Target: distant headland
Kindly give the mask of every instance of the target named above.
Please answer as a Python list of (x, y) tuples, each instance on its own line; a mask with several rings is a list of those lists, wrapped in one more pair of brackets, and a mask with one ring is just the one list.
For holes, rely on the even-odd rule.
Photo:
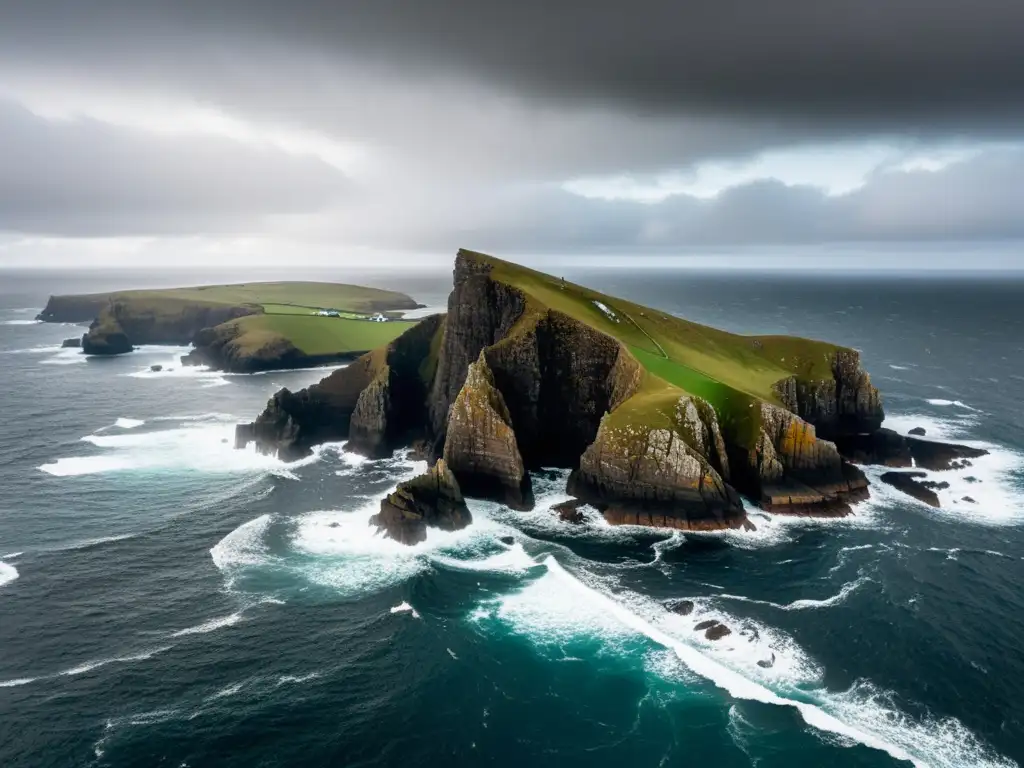
[(68, 339), (66, 346), (81, 346), (86, 355), (115, 355), (131, 352), (135, 346), (157, 344), (194, 345), (194, 350), (183, 358), (183, 364), (201, 364), (232, 372), (252, 372), (275, 369), (309, 367), (352, 358), (391, 341), (416, 323), (400, 320), (400, 313), (422, 306), (403, 293), (353, 285), (305, 282), (266, 282), (167, 289), (122, 291), (99, 294), (52, 296), (37, 319), (45, 322), (92, 323), (80, 341)]

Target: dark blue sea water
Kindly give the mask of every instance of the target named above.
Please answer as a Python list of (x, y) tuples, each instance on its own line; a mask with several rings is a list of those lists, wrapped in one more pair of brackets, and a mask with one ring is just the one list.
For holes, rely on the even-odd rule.
[[(882, 488), (849, 519), (818, 521), (753, 514), (757, 532), (695, 535), (608, 526), (593, 518), (582, 528), (560, 525), (546, 507), (563, 498), (564, 472), (537, 476), (539, 507), (529, 514), (473, 502), (474, 525), (410, 549), (373, 536), (366, 522), (382, 495), (423, 466), (402, 459), (364, 461), (333, 444), (297, 466), (231, 449), (233, 422), (251, 418), (279, 386), (300, 387), (320, 378), (322, 371), (236, 376), (179, 368), (176, 350), (149, 348), (113, 360), (88, 360), (58, 343), (82, 329), (30, 323), (50, 292), (201, 281), (204, 276), (2, 273), (0, 311), (0, 765), (5, 766), (587, 766), (892, 766), (1016, 765), (1024, 760), (1024, 288), (1022, 279), (756, 275), (574, 270), (566, 278), (735, 331), (807, 334), (858, 347), (886, 398), (891, 427), (988, 445), (992, 456), (953, 474), (938, 511)], [(431, 305), (444, 302), (450, 275), (374, 277)], [(735, 632), (714, 644), (691, 630), (706, 616), (724, 619)], [(662, 608), (667, 598), (694, 598), (696, 615), (680, 618)], [(511, 532), (518, 542), (509, 549), (497, 539)]]

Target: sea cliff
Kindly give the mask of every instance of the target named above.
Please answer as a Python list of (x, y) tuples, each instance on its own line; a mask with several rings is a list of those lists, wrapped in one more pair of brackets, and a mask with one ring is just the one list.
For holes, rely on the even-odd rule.
[(428, 318), (384, 348), (371, 352), (304, 391), (277, 393), (254, 423), (238, 426), (236, 443), (290, 459), (306, 454), (319, 441), (349, 439), (348, 449), (374, 456), (384, 455), (415, 438), (426, 441), (430, 460), (442, 458), (465, 495), (496, 499), (522, 510), (532, 506), (528, 471), (546, 467), (570, 468), (569, 492), (601, 509), (610, 521), (692, 529), (735, 527), (747, 524), (741, 496), (773, 512), (815, 515), (845, 514), (869, 492), (867, 478), (847, 457), (863, 458), (884, 418), (882, 400), (854, 350), (791, 337), (741, 337), (692, 324), (473, 252), (459, 251), (447, 314)]

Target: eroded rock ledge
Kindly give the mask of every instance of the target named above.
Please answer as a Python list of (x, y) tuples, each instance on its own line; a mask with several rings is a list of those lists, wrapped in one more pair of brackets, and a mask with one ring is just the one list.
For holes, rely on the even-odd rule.
[[(371, 352), (304, 391), (279, 391), (254, 423), (237, 427), (236, 443), (292, 459), (306, 454), (318, 442), (349, 439), (348, 449), (372, 456), (386, 455), (412, 438), (423, 438), (431, 460), (443, 457), (445, 467), (466, 495), (495, 499), (519, 508), (530, 507), (529, 470), (544, 467), (572, 468), (569, 492), (601, 509), (610, 521), (692, 529), (734, 527), (746, 524), (741, 494), (768, 510), (801, 514), (844, 514), (867, 493), (868, 481), (848, 459), (869, 460), (894, 453), (875, 444), (889, 439), (879, 427), (884, 417), (881, 398), (853, 350), (838, 350), (823, 373), (782, 377), (775, 387), (774, 403), (733, 391), (727, 420), (710, 402), (654, 376), (622, 342), (493, 274), (497, 260), (460, 250), (447, 314), (428, 318), (384, 348)], [(900, 448), (916, 458), (945, 450), (920, 446), (910, 437)], [(956, 457), (970, 456), (953, 447)]]

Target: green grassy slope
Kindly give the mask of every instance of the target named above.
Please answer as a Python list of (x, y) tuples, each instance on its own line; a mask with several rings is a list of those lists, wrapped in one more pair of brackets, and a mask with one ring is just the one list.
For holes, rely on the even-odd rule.
[(264, 314), (247, 316), (231, 322), (243, 331), (238, 340), (243, 347), (255, 349), (274, 336), (281, 336), (291, 341), (294, 346), (307, 355), (314, 356), (365, 352), (387, 344), (416, 323), (412, 321), (373, 322), (364, 320), (340, 318), (327, 318), (307, 315), (289, 314)]
[(114, 300), (129, 300), (134, 303), (152, 304), (156, 307), (189, 304), (274, 306), (279, 312), (291, 308), (298, 312), (320, 308), (331, 308), (360, 314), (397, 309), (413, 309), (417, 304), (405, 294), (369, 287), (335, 283), (303, 282), (255, 282), (250, 283), (173, 288), (120, 291), (101, 295)]
[(647, 372), (640, 391), (615, 414), (613, 418), (659, 425), (671, 419), (674, 405), (682, 391), (708, 400), (716, 408), (723, 428), (744, 444), (756, 438), (760, 418), (757, 400), (781, 404), (772, 385), (793, 375), (806, 381), (832, 378), (832, 361), (840, 346), (796, 337), (737, 335), (681, 319), (660, 311), (600, 293), (546, 274), (482, 254), (469, 255), (492, 266), (491, 277), (520, 289), (529, 299), (527, 313), (555, 309), (625, 343)]

